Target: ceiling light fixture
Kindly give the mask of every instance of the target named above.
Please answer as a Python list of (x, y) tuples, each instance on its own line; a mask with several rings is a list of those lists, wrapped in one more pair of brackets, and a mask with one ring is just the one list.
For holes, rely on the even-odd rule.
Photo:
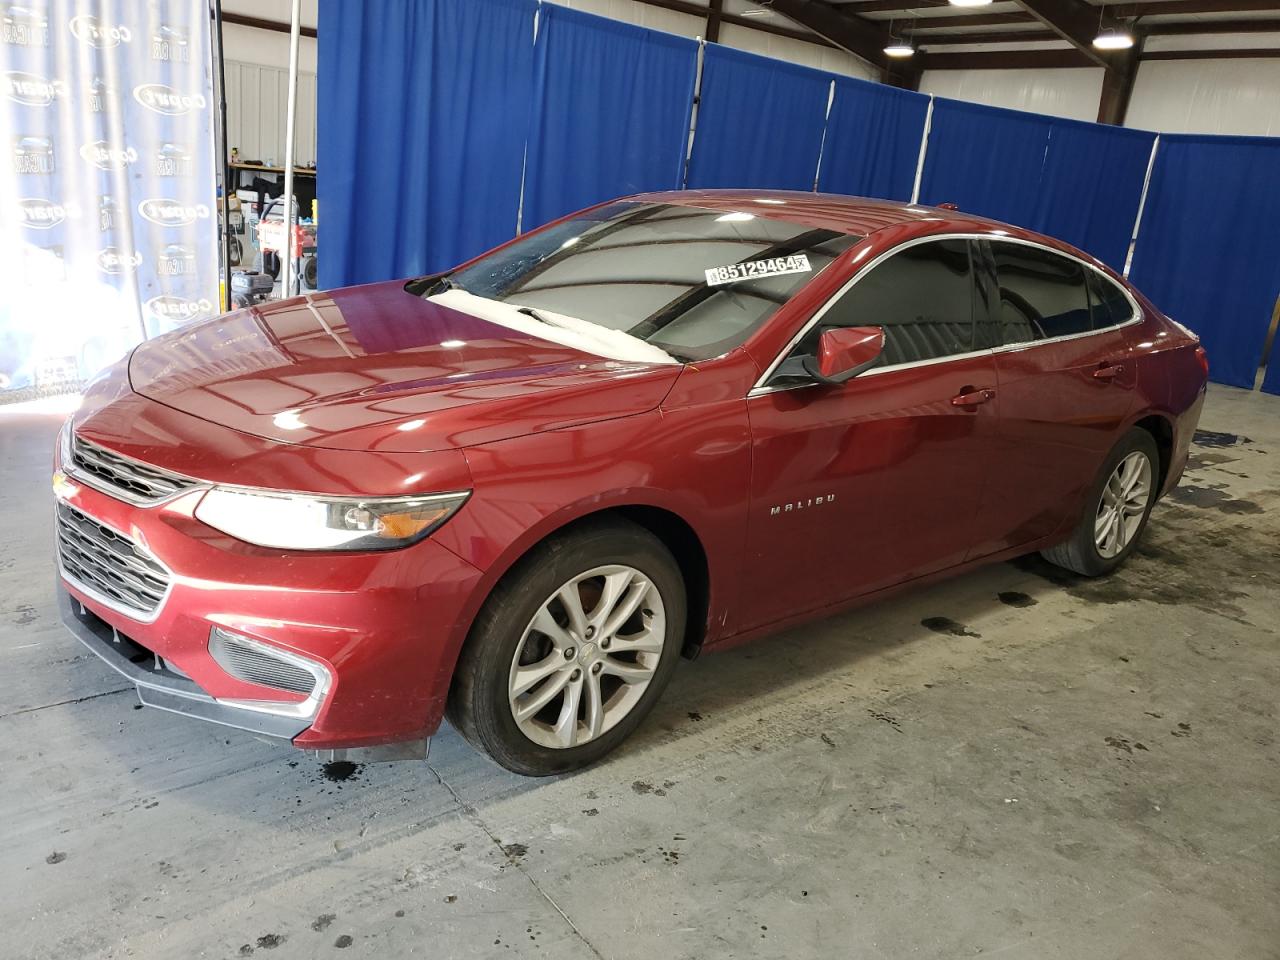
[(899, 35), (895, 37), (893, 20), (891, 18), (888, 29), (888, 41), (883, 51), (889, 58), (901, 59), (911, 57), (915, 52), (913, 44), (908, 37)]
[(1119, 28), (1107, 28), (1099, 33), (1091, 43), (1095, 48), (1101, 50), (1122, 50), (1132, 48), (1135, 42), (1134, 37), (1126, 31)]
[(977, 7), (990, 5), (994, 0), (949, 0), (951, 5), (959, 7)]
[(1110, 51), (1126, 50), (1133, 47), (1135, 43), (1134, 37), (1129, 30), (1119, 25), (1108, 26), (1104, 29), (1103, 23), (1106, 12), (1105, 2), (1099, 6), (1098, 32), (1091, 44), (1097, 50)]

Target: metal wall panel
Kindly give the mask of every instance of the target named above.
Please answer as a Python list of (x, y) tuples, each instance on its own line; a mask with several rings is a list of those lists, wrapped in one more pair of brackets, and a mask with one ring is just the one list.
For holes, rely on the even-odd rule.
[(1058, 68), (1041, 70), (1021, 69), (950, 70), (924, 71), (919, 92), (987, 105), (1027, 111), (1087, 121), (1096, 121), (1103, 78), (1102, 68)]
[(1280, 136), (1280, 60), (1260, 58), (1209, 60), (1146, 61), (1140, 65), (1125, 125), (1168, 133), (1195, 133), (1237, 135)]
[[(284, 153), (285, 124), (287, 109), (287, 69), (228, 60), (226, 66), (228, 113), (228, 146), (238, 148), (241, 159), (282, 162)], [(314, 161), (316, 156), (316, 83), (314, 74), (300, 72), (299, 79), (295, 147), (296, 161), (300, 166)]]

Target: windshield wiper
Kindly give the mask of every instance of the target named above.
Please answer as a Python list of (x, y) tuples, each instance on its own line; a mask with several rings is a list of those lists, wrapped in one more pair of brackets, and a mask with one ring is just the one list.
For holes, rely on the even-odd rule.
[(564, 326), (551, 320), (532, 307), (524, 306), (516, 307), (517, 312), (531, 317), (547, 325), (562, 329), (566, 329)]
[(451, 278), (451, 275), (446, 274), (439, 277), (424, 290), (420, 295), (424, 298), (436, 295), (451, 290), (461, 290), (464, 292), (468, 292), (461, 284)]

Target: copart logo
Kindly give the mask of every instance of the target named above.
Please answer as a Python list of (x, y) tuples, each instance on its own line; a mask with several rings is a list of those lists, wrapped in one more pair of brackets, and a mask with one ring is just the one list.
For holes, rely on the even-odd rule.
[(128, 252), (114, 246), (108, 246), (100, 251), (97, 256), (97, 261), (100, 269), (106, 273), (116, 275), (132, 271), (140, 265), (142, 260), (142, 254), (135, 252)]
[(121, 170), (138, 160), (138, 154), (135, 148), (127, 146), (115, 146), (104, 140), (99, 140), (82, 146), (79, 151), (83, 159), (104, 171), (112, 171)]
[(201, 94), (185, 95), (164, 84), (149, 83), (136, 86), (133, 91), (134, 98), (143, 106), (157, 113), (170, 116), (178, 116), (187, 114), (193, 109), (203, 109), (206, 105), (206, 98)]
[(168, 295), (162, 295), (147, 300), (144, 305), (147, 310), (162, 320), (184, 322), (205, 318), (214, 315), (214, 304), (208, 298), (190, 299)]
[(38, 198), (25, 198), (18, 201), (18, 207), (22, 223), (26, 227), (36, 229), (51, 229), (66, 220), (69, 215), (74, 215), (74, 211), (63, 205), (50, 200)]
[(175, 200), (160, 198), (149, 198), (138, 203), (138, 212), (145, 219), (152, 223), (165, 227), (172, 227), (189, 225), (199, 219), (207, 219), (210, 213), (208, 206), (201, 204), (185, 204)]
[(97, 16), (90, 14), (80, 14), (69, 20), (69, 28), (73, 35), (82, 42), (96, 48), (103, 49), (116, 47), (121, 43), (131, 43), (133, 33), (125, 26), (103, 22)]
[(65, 86), (61, 81), (51, 80), (39, 75), (20, 71), (7, 71), (0, 80), (0, 88), (8, 99), (21, 104), (40, 107), (49, 106), (55, 98), (65, 92)]

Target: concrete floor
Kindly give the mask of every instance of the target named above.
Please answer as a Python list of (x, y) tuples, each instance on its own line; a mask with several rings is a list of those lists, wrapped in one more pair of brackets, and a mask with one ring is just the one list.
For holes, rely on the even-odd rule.
[(661, 705), (626, 749), (597, 768), (558, 780), (528, 781), (505, 773), (444, 729), (425, 764), (370, 765), (333, 781), (318, 762), (240, 735), (138, 707), (132, 691), (60, 628), (52, 607), (47, 465), (56, 419), (0, 417), (0, 854), (0, 954), (6, 958), (363, 956), (616, 958), (821, 957), (1193, 958), (1280, 958), (1280, 694), (1280, 399), (1214, 387), (1202, 426), (1240, 436), (1204, 437), (1180, 494), (1156, 509), (1142, 553), (1109, 581), (1079, 583), (1035, 562), (1001, 565), (681, 668)]

